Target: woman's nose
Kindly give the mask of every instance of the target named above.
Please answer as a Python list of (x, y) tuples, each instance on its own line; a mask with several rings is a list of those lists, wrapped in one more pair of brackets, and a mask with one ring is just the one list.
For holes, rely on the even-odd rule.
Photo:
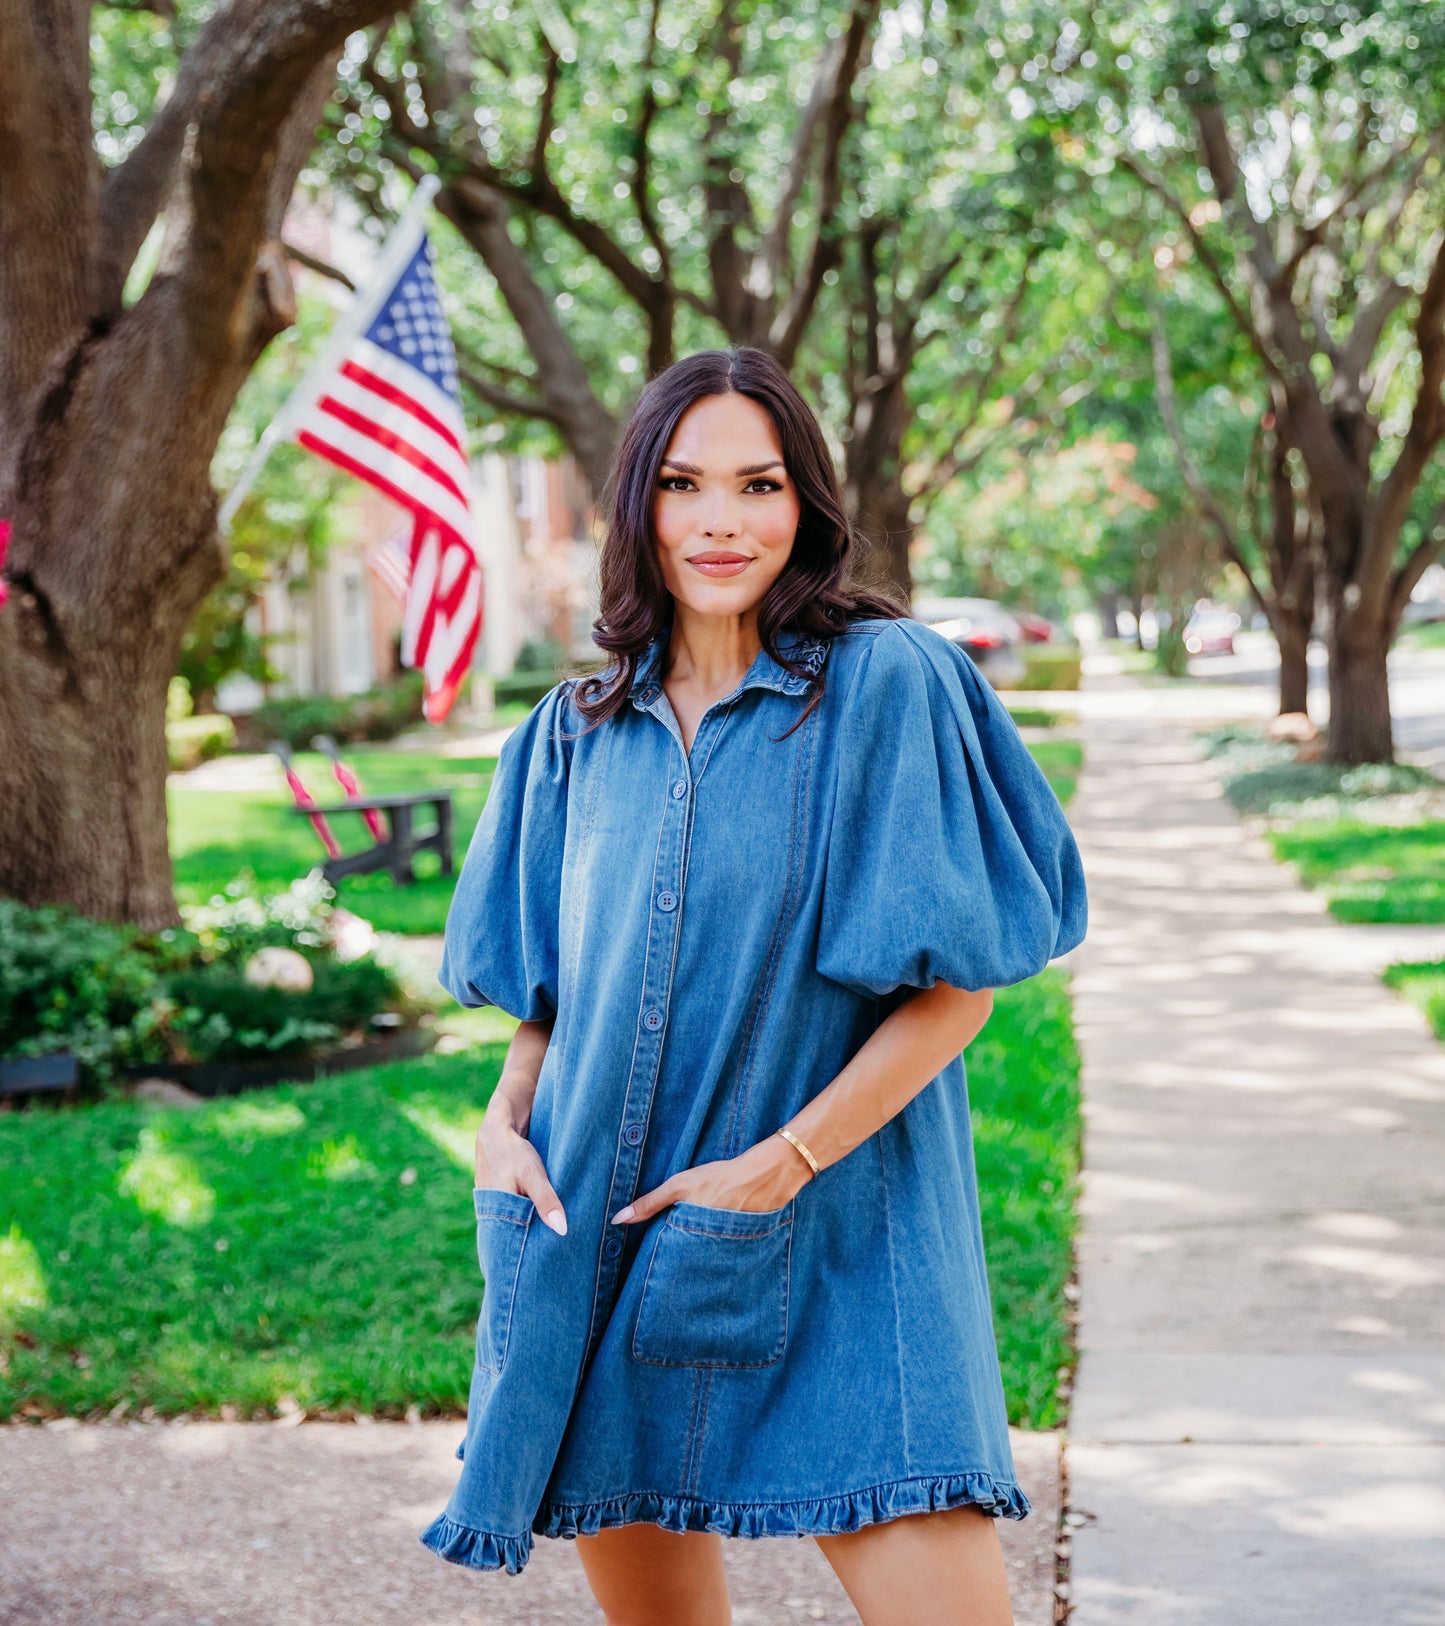
[(710, 539), (731, 539), (736, 537), (740, 528), (735, 509), (727, 499), (723, 498), (715, 502), (704, 519), (701, 529), (704, 536)]

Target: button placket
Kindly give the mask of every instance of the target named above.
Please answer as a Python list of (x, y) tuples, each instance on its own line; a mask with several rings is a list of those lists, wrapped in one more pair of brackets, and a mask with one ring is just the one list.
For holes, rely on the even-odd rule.
[[(590, 1354), (599, 1338), (615, 1294), (625, 1248), (624, 1227), (611, 1227), (610, 1217), (637, 1196), (646, 1131), (661, 1066), (665, 1027), (680, 928), (694, 799), (686, 793), (695, 786), (687, 753), (683, 751), (686, 776), (674, 776), (668, 783), (651, 900), (638, 1036), (619, 1126), (613, 1177), (607, 1200), (607, 1220), (601, 1249), (588, 1349)], [(729, 710), (719, 702), (702, 720), (693, 743), (694, 751), (702, 745), (704, 766)], [(682, 742), (672, 725), (668, 727), (682, 752)]]

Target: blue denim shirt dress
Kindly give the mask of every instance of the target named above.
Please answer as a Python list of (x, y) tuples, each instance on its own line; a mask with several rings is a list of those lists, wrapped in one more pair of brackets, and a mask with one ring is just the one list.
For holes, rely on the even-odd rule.
[[(649, 646), (621, 712), (588, 733), (563, 680), (507, 739), (448, 916), (441, 982), (464, 1005), (494, 1004), (519, 1019), (554, 1018), (528, 1131), (568, 1212), (565, 1238), (543, 1225), (528, 1197), (480, 1187), (474, 1194), (482, 1298), (459, 1483), (421, 1541), (447, 1560), (479, 1569), (522, 1569), (536, 1535), (571, 1537), (634, 1522), (747, 1537), (840, 1533), (905, 1514), (968, 1504), (1017, 1519), (1029, 1510), (1013, 1471), (980, 1231), (964, 1061), (956, 1057), (890, 1122), (774, 1212), (747, 1213), (679, 1203), (642, 1224), (612, 1227), (609, 1216), (680, 1169), (738, 1154), (773, 1132), (830, 1082), (907, 992), (938, 981), (973, 990), (1026, 980), (1084, 937), (1087, 901), (1079, 853), (1056, 798), (1005, 709), (964, 652), (917, 620), (863, 618), (830, 640), (785, 633), (780, 646), (811, 675), (799, 678), (761, 649), (737, 688), (707, 708), (688, 752), (659, 676), (670, 625)], [(798, 729), (813, 678), (826, 665), (825, 698)]]

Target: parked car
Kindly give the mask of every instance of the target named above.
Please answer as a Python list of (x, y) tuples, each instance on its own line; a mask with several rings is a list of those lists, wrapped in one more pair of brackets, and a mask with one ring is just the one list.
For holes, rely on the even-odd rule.
[(1014, 611), (1010, 612), (1020, 626), (1025, 642), (1038, 644), (1054, 642), (1058, 633), (1054, 623), (1042, 616), (1027, 611)]
[(1211, 605), (1196, 606), (1186, 625), (1184, 635), (1185, 649), (1191, 654), (1231, 654), (1235, 653), (1234, 634), (1241, 623), (1241, 617), (1234, 611)]
[(1025, 641), (1024, 631), (1015, 617), (994, 600), (945, 597), (916, 599), (913, 608), (913, 618), (928, 625), (967, 652), (988, 681), (996, 688), (1008, 688), (1021, 684), (1027, 670), (1020, 649)]

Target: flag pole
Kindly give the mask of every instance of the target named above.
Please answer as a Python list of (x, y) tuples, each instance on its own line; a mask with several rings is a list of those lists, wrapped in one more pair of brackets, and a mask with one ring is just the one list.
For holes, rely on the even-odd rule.
[(438, 177), (429, 173), (419, 180), (407, 205), (382, 248), (372, 280), (364, 290), (356, 294), (344, 315), (338, 320), (322, 350), (259, 439), (246, 466), (220, 506), (217, 523), (222, 536), (229, 535), (234, 516), (277, 444), (287, 438), (312, 404), (343, 353), (370, 326), (402, 268), (415, 251), (423, 232), (422, 217), (442, 184)]

